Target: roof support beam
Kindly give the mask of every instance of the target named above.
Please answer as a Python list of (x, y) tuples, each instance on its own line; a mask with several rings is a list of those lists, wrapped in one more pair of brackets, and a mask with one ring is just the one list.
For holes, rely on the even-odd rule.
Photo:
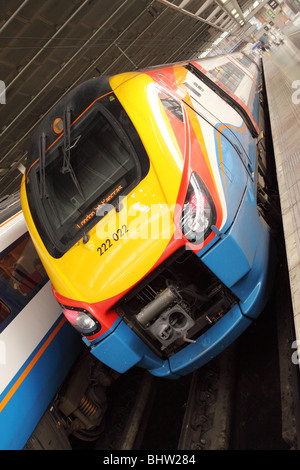
[(249, 21), (261, 8), (267, 4), (269, 0), (263, 0), (260, 4), (249, 13), (245, 19), (245, 21)]
[[(177, 55), (178, 53), (186, 44), (192, 42), (190, 41), (195, 41), (195, 40), (197, 36), (202, 34), (201, 28), (200, 26), (200, 30), (193, 33), (182, 45), (176, 52)], [(168, 64), (170, 60), (173, 61), (173, 56), (174, 58), (175, 53), (172, 53), (172, 55), (168, 57), (167, 62)], [(192, 59), (189, 57), (187, 57), (188, 60)], [(205, 28), (205, 25), (203, 25), (202, 28)]]
[(202, 12), (206, 10), (213, 2), (213, 0), (206, 0), (200, 8), (196, 11), (195, 15), (199, 16)]
[(64, 23), (59, 27), (55, 33), (41, 48), (24, 66), (20, 71), (13, 79), (11, 82), (6, 85), (6, 91), (15, 83), (28, 68), (39, 56), (49, 45), (53, 39), (57, 37), (60, 33), (80, 11), (86, 4), (88, 4), (89, 0), (84, 0), (81, 4)]
[(245, 21), (244, 15), (239, 5), (237, 0), (231, 0), (232, 3), (234, 7), (237, 11), (238, 14), (239, 12), (239, 21), (241, 20)]
[(230, 22), (231, 24), (232, 18), (230, 17), (226, 17), (222, 23), (221, 22), (221, 27), (226, 30), (226, 29), (229, 24)]
[[(244, 20), (245, 24), (247, 22), (268, 3), (269, 0), (263, 0), (258, 6), (253, 9), (252, 10), (246, 17), (244, 15)], [(236, 29), (235, 27), (235, 31), (238, 31), (237, 27)], [(241, 25), (239, 25), (240, 27), (241, 29)]]
[[(66, 89), (62, 95), (55, 101), (35, 123), (32, 127), (27, 130), (23, 135), (7, 152), (0, 160), (0, 164), (23, 142), (34, 130), (47, 113), (51, 111), (54, 107), (61, 99), (68, 92), (78, 84), (91, 69), (95, 68), (96, 64), (105, 54), (107, 51), (106, 49), (89, 67), (85, 68), (84, 72), (78, 77), (73, 82), (71, 86)], [(142, 12), (132, 23), (125, 28), (122, 32), (115, 40), (116, 43), (137, 20), (144, 12)], [(116, 10), (107, 21), (98, 28), (98, 30), (94, 33), (92, 37), (94, 37), (117, 12)], [(70, 63), (71, 63), (75, 56), (72, 56), (70, 60), (64, 65), (61, 71)], [(47, 85), (40, 91), (42, 91), (54, 80), (51, 78)], [(32, 101), (38, 97), (36, 95), (31, 102), (27, 104), (26, 109), (31, 105)], [(6, 127), (0, 135), (0, 137), (5, 133), (7, 129)], [(13, 120), (15, 121), (21, 113), (22, 115), (24, 110)], [(117, 10), (121, 9), (123, 6), (122, 4)], [(160, 15), (153, 21), (155, 22), (161, 15)], [(87, 40), (88, 44), (91, 40), (91, 38)], [(109, 66), (104, 73), (110, 68)], [(142, 32), (144, 33), (148, 27)], [(26, 156), (24, 154), (21, 159)], [(85, 47), (86, 43), (81, 48)], [(127, 3), (130, 0), (126, 0)], [(124, 50), (126, 52), (128, 48)], [(136, 38), (134, 42), (138, 39)], [(58, 75), (56, 74), (54, 78)], [(40, 95), (40, 93), (37, 94)]]
[[(234, 17), (234, 15), (228, 10), (224, 4), (222, 4), (221, 0), (215, 0), (215, 1), (220, 7), (223, 11), (227, 13), (228, 17), (232, 19), (234, 22), (240, 26), (239, 22), (240, 20)], [(234, 2), (235, 1), (237, 4), (236, 0), (231, 0)]]
[(6, 27), (15, 17), (20, 11), (29, 1), (30, 0), (24, 0), (22, 3), (12, 15), (10, 15), (9, 19), (2, 25), (0, 29), (0, 33), (2, 33), (2, 32)]
[(229, 16), (225, 13), (227, 12), (223, 12), (218, 18), (215, 23), (216, 24), (220, 23), (223, 19), (224, 21), (225, 16)]
[(221, 27), (216, 25), (216, 24), (201, 17), (185, 9), (171, 3), (170, 1), (166, 0), (156, 0), (160, 3), (176, 11), (191, 17), (196, 20), (207, 24), (219, 30), (224, 31)]
[[(61, 69), (57, 71), (43, 87), (37, 93), (26, 106), (24, 106), (18, 115), (4, 128), (0, 134), (1, 138), (14, 124), (32, 105), (47, 89), (55, 80), (74, 60), (91, 42), (97, 35), (114, 16), (118, 14), (119, 10), (121, 10), (130, 0), (125, 0), (111, 15), (105, 22), (101, 24), (97, 30), (93, 32), (93, 33), (77, 51), (65, 62)], [(0, 164), (6, 157), (16, 147), (16, 143), (0, 160)], [(72, 86), (73, 88), (74, 81)]]
[(221, 9), (220, 6), (217, 5), (215, 9), (212, 12), (207, 18), (207, 22), (208, 21), (212, 20)]
[(183, 8), (192, 0), (184, 0), (180, 3), (179, 8)]

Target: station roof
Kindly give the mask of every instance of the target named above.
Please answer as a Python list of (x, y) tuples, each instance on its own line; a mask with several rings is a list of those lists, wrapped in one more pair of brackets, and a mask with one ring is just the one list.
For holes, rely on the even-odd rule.
[[(91, 77), (122, 72), (159, 64), (187, 60), (202, 52), (226, 31), (238, 31), (243, 13), (253, 2), (248, 0), (69, 0), (1, 0), (0, 25), (0, 85), (5, 84), (5, 94), (0, 97), (0, 113), (0, 198), (19, 189), (21, 178), (20, 167), (25, 164), (29, 140), (36, 126), (42, 118), (68, 90)], [(231, 12), (235, 9), (239, 14), (238, 18)]]

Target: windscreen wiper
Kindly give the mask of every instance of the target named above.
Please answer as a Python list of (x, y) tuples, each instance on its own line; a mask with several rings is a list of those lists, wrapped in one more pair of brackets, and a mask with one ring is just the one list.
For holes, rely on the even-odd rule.
[(40, 182), (39, 191), (40, 199), (47, 199), (52, 210), (56, 216), (59, 221), (61, 220), (58, 213), (49, 196), (47, 191), (46, 182), (45, 157), (46, 159), (46, 134), (43, 132), (40, 138), (39, 147), (39, 151), (40, 173)]
[(70, 161), (71, 145), (71, 110), (69, 106), (68, 106), (64, 114), (64, 131), (63, 154), (63, 164), (61, 170), (62, 174), (69, 173), (79, 193), (84, 200), (85, 198), (82, 189), (76, 176)]
[(40, 198), (48, 198), (47, 190), (46, 190), (45, 169), (45, 164), (46, 144), (46, 133), (45, 135), (44, 131), (40, 137), (39, 148), (39, 153), (40, 173), (40, 185), (39, 190), (40, 194)]

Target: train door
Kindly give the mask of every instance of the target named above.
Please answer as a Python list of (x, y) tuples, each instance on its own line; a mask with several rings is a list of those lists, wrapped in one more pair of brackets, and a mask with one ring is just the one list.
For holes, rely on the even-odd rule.
[[(255, 167), (256, 151), (256, 143), (243, 118), (233, 107), (214, 91), (210, 88), (191, 70), (187, 70), (184, 82), (180, 84), (180, 89), (183, 95), (182, 98), (186, 105), (190, 106), (208, 123), (216, 129), (218, 143), (222, 137), (227, 140), (235, 150), (250, 176), (252, 178)], [(236, 77), (236, 86), (240, 83), (244, 75), (241, 71)], [(230, 86), (233, 87), (233, 82)]]
[(227, 103), (189, 70), (183, 67), (178, 67), (175, 73), (177, 85), (177, 92), (185, 106), (193, 132), (189, 132), (190, 137), (195, 135), (210, 161), (211, 168), (218, 169), (219, 178), (216, 172), (213, 173), (217, 179), (218, 190), (224, 194), (227, 208), (227, 218), (222, 230), (226, 231), (232, 223), (236, 214), (246, 188), (248, 177), (252, 178), (252, 172), (251, 162), (241, 140), (238, 135), (239, 130), (244, 128), (244, 122), (241, 116)]

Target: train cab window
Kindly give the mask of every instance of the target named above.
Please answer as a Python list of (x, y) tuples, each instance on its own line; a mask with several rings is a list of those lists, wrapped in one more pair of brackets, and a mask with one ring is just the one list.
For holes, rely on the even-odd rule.
[(11, 292), (15, 292), (16, 295), (14, 300), (18, 300), (18, 297), (26, 298), (30, 299), (35, 292), (43, 285), (47, 279), (46, 273), (37, 254), (29, 235), (27, 235), (25, 239), (24, 239), (14, 247), (0, 259), (0, 277), (7, 287), (7, 292), (11, 297)]
[(5, 320), (8, 318), (11, 313), (11, 309), (5, 304), (5, 302), (0, 299), (0, 324)]
[(99, 105), (99, 109), (92, 111), (86, 118), (70, 128), (70, 142), (66, 145), (62, 140), (44, 155), (46, 164), (37, 170), (37, 189), (35, 198), (42, 223), (38, 226), (43, 231), (47, 247), (54, 256), (60, 256), (66, 251), (100, 220), (101, 216), (100, 208), (106, 205), (112, 206), (138, 184), (142, 177), (142, 164), (122, 124)]

